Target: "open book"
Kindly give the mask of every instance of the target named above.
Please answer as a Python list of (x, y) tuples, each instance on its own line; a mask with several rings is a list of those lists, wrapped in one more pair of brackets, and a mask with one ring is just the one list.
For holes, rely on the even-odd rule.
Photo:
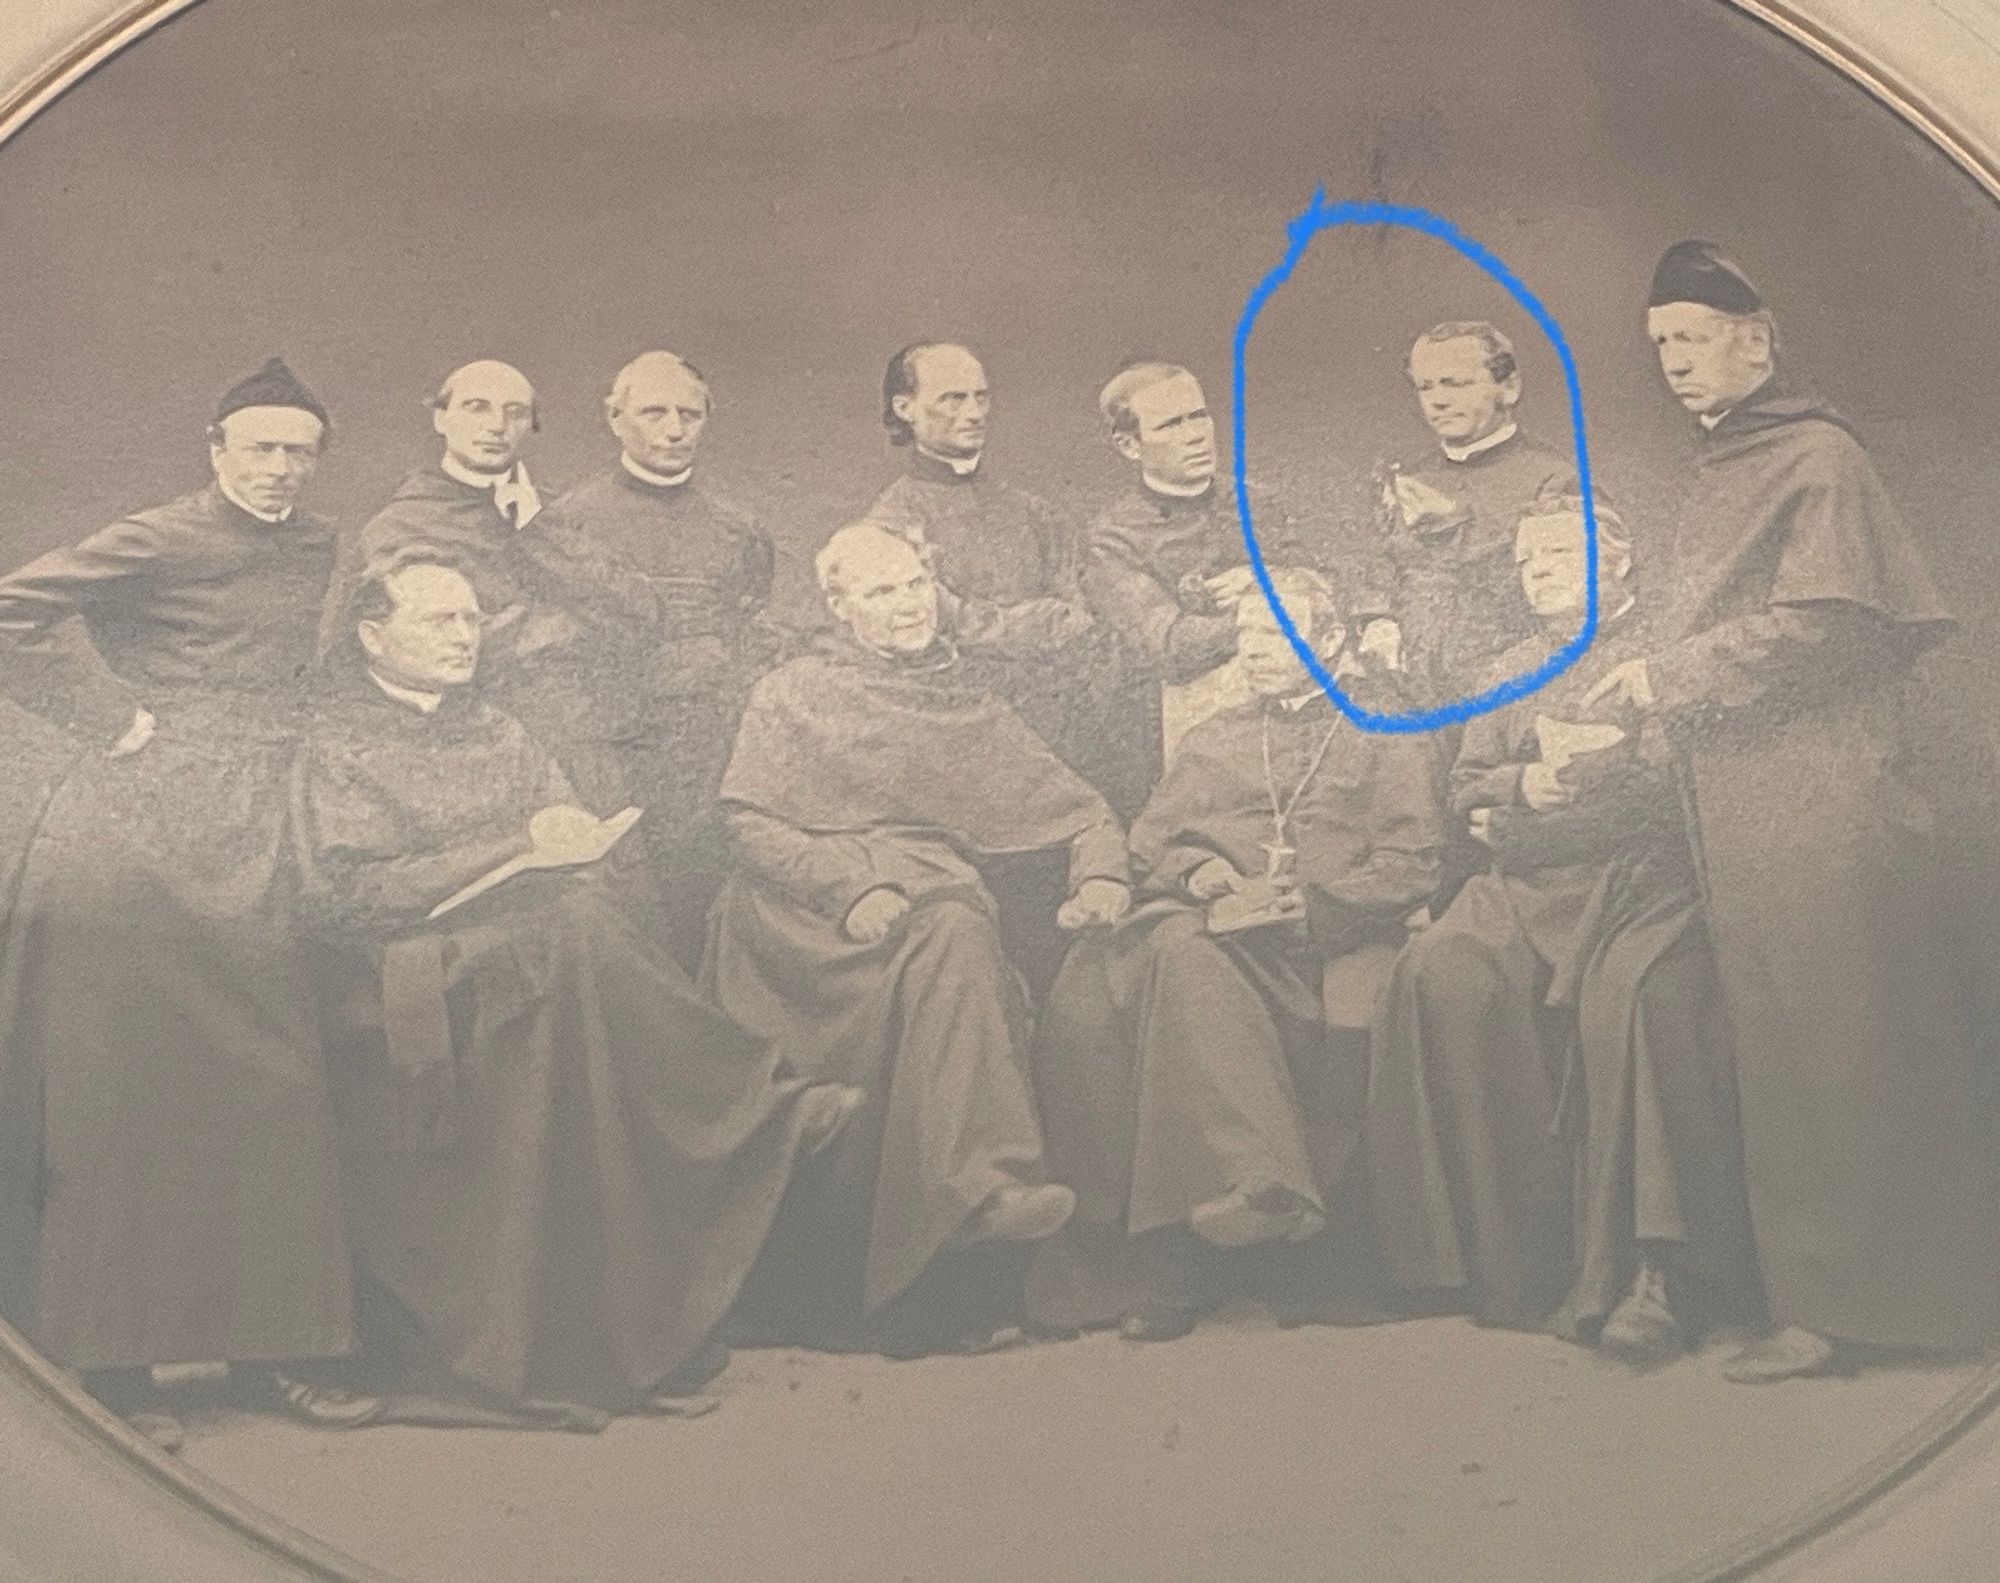
[(639, 807), (628, 807), (602, 820), (588, 818), (588, 829), (570, 828), (582, 822), (566, 819), (552, 822), (548, 816), (573, 814), (581, 810), (552, 809), (540, 811), (530, 823), (532, 849), (505, 862), (453, 893), (427, 913), (427, 921), (434, 921), (473, 900), (519, 874), (538, 868), (574, 866), (599, 860), (634, 826), (644, 811)]

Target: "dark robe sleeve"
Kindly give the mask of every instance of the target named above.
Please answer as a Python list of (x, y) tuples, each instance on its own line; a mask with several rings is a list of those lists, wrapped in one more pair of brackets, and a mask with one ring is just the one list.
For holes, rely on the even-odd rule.
[(1505, 807), (1519, 803), (1524, 762), (1519, 759), (1510, 728), (1511, 709), (1501, 708), (1476, 717), (1466, 723), (1450, 776), (1453, 808), (1462, 815), (1480, 807)]
[(893, 830), (825, 832), (804, 830), (759, 809), (733, 803), (726, 807), (726, 824), (737, 855), (749, 871), (805, 908), (837, 923), (843, 921), (856, 902), (875, 889), (890, 889), (913, 901), (948, 891), (980, 892), (978, 871), (938, 842), (915, 841)]
[(1422, 741), (1396, 739), (1375, 742), (1364, 808), (1359, 817), (1358, 860), (1341, 875), (1315, 875), (1311, 887), (1312, 921), (1317, 940), (1334, 953), (1400, 921), (1435, 892), (1441, 872), (1446, 836), (1437, 798), (1432, 749)]
[(1656, 708), (1664, 712), (1744, 708), (1805, 684), (1823, 685), (1831, 674), (1850, 672), (1873, 658), (1888, 662), (1897, 650), (1889, 624), (1873, 611), (1857, 605), (1831, 602), (1817, 605), (1774, 605), (1716, 624), (1649, 658), (1647, 665)]
[(1029, 657), (1051, 654), (1073, 643), (1095, 624), (1079, 585), (1074, 537), (1057, 518), (1034, 502), (1028, 505), (1030, 535), (1037, 564), (1037, 587), (1043, 591), (1032, 597), (1008, 603), (960, 598), (955, 611), (954, 635), (968, 648), (1003, 656)]
[(1239, 799), (1232, 795), (1234, 780), (1228, 765), (1204, 752), (1212, 731), (1203, 731), (1184, 742), (1155, 792), (1132, 826), (1129, 843), (1134, 864), (1143, 874), (1147, 888), (1158, 893), (1183, 894), (1193, 873), (1213, 857), (1227, 857), (1220, 845), (1204, 839), (1201, 832), (1212, 827)]
[(1096, 533), (1087, 548), (1081, 581), (1090, 608), (1143, 658), (1159, 678), (1172, 683), (1188, 682), (1229, 660), (1236, 650), (1236, 622), (1233, 614), (1202, 614), (1184, 610), (1175, 596), (1161, 586), (1122, 539), (1114, 534)]
[(16, 703), (85, 741), (108, 747), (119, 741), (144, 703), (104, 661), (81, 618), (112, 611), (141, 599), (152, 567), (164, 551), (158, 531), (145, 524), (127, 520), (101, 531), (74, 548), (48, 553), (0, 581), (0, 684)]
[(1124, 836), (1115, 821), (1107, 817), (1105, 821), (1080, 834), (1070, 845), (1069, 881), (1072, 892), (1089, 879), (1107, 879), (1129, 884), (1130, 870)]
[[(531, 848), (525, 817), (517, 830), (485, 835), (441, 847), (417, 845), (413, 822), (389, 790), (368, 774), (335, 742), (319, 741), (307, 755), (298, 807), (308, 848), (308, 884), (324, 923), (377, 930), (398, 928), (422, 921), (430, 909), (466, 884)], [(538, 794), (529, 799), (536, 808), (576, 801), (553, 762), (526, 771), (538, 784)]]

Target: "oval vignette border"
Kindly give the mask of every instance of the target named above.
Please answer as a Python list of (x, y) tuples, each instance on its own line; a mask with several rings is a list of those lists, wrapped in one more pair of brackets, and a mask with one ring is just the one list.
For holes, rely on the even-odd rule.
[[(75, 1462), (76, 1476), (141, 1478), (208, 1527), (202, 1535), (210, 1555), (231, 1544), (245, 1573), (260, 1565), (272, 1579), (334, 1583), (397, 1583), (392, 1576), (346, 1555), (239, 1497), (216, 1481), (157, 1450), (89, 1397), (11, 1328), (0, 1323), (0, 1392), (24, 1398), (26, 1410), (68, 1432), (62, 1451), (84, 1444), (93, 1458)], [(1823, 1537), (1957, 1443), (2000, 1405), (2000, 1356), (1978, 1376), (1867, 1464), (1818, 1499), (1721, 1547), (1711, 1555), (1656, 1579), (1654, 1583), (1736, 1583)], [(2000, 202), (2000, 114), (1989, 147), (1953, 129), (1952, 117), (1899, 73), (1878, 63), (1790, 0), (1712, 0), (1761, 23), (1860, 87), (1943, 153), (1991, 198)], [(0, 149), (26, 125), (92, 71), (201, 0), (140, 0), (120, 8), (0, 94)], [(164, 1564), (191, 1553), (185, 1523), (148, 1549)], [(1255, 565), (1267, 599), (1273, 594), (1259, 558)], [(46, 1511), (28, 1520), (49, 1522)]]

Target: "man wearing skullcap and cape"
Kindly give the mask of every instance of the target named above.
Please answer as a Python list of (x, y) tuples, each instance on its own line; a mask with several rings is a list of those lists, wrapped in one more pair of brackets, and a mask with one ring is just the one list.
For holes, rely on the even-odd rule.
[(1745, 273), (1706, 241), (1669, 248), (1653, 279), (1647, 325), (1667, 385), (1699, 425), (1700, 463), (1686, 502), (1653, 645), (1600, 682), (1593, 700), (1663, 721), (1677, 746), (1725, 1007), (1733, 1026), (1749, 1199), (1775, 1330), (1726, 1366), (1734, 1380), (1764, 1381), (1843, 1368), (1856, 1345), (1957, 1349), (1982, 1345), (2000, 1316), (1989, 1136), (1980, 1122), (1968, 1037), (1933, 931), (1939, 886), (1927, 803), (1898, 760), (1900, 701), (1912, 662), (1954, 626), (1912, 540), (1849, 422), (1785, 373), (1771, 312)]
[(1025, 1064), (1026, 1005), (996, 928), (996, 907), (979, 865), (997, 855), (1066, 850), (1071, 892), (1056, 921), (1074, 928), (1113, 920), (1127, 905), (1123, 837), (1103, 799), (1066, 768), (1007, 705), (967, 676), (953, 646), (938, 633), (938, 590), (920, 554), (899, 536), (859, 523), (833, 535), (816, 565), (839, 629), (755, 687), (721, 789), (741, 867), (719, 897), (705, 974), (715, 998), (736, 1020), (784, 1045), (805, 1072), (862, 1085), (872, 1098), (841, 1150), (840, 1170), (800, 1207), (834, 1250), (849, 1290), (825, 1301), (878, 1318), (948, 1246), (1038, 1239), (1056, 1231), (1074, 1206), (1069, 1191), (1043, 1182), (1042, 1139)]
[[(148, 1406), (148, 1366), (200, 1362), (280, 1362), (346, 1353), (350, 1345), (351, 1293), (310, 983), (293, 941), (286, 787), (335, 547), (329, 526), (296, 504), (329, 433), (326, 407), (276, 358), (225, 395), (208, 432), (212, 482), (191, 494), (132, 516), (0, 579), (0, 688), (76, 738), (81, 754), (49, 802), (11, 898), (0, 987), (0, 1308), (45, 1351), (168, 1445), (179, 1430)], [(376, 1404), (285, 1374), (274, 1401), (319, 1423), (354, 1424), (373, 1416)]]

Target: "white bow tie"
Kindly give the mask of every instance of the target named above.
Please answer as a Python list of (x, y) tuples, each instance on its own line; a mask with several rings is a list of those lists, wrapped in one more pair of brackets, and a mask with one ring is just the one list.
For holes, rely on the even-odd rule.
[(516, 529), (527, 525), (541, 509), (541, 500), (525, 469), (517, 468), (513, 475), (495, 483), (492, 490), (495, 505)]

